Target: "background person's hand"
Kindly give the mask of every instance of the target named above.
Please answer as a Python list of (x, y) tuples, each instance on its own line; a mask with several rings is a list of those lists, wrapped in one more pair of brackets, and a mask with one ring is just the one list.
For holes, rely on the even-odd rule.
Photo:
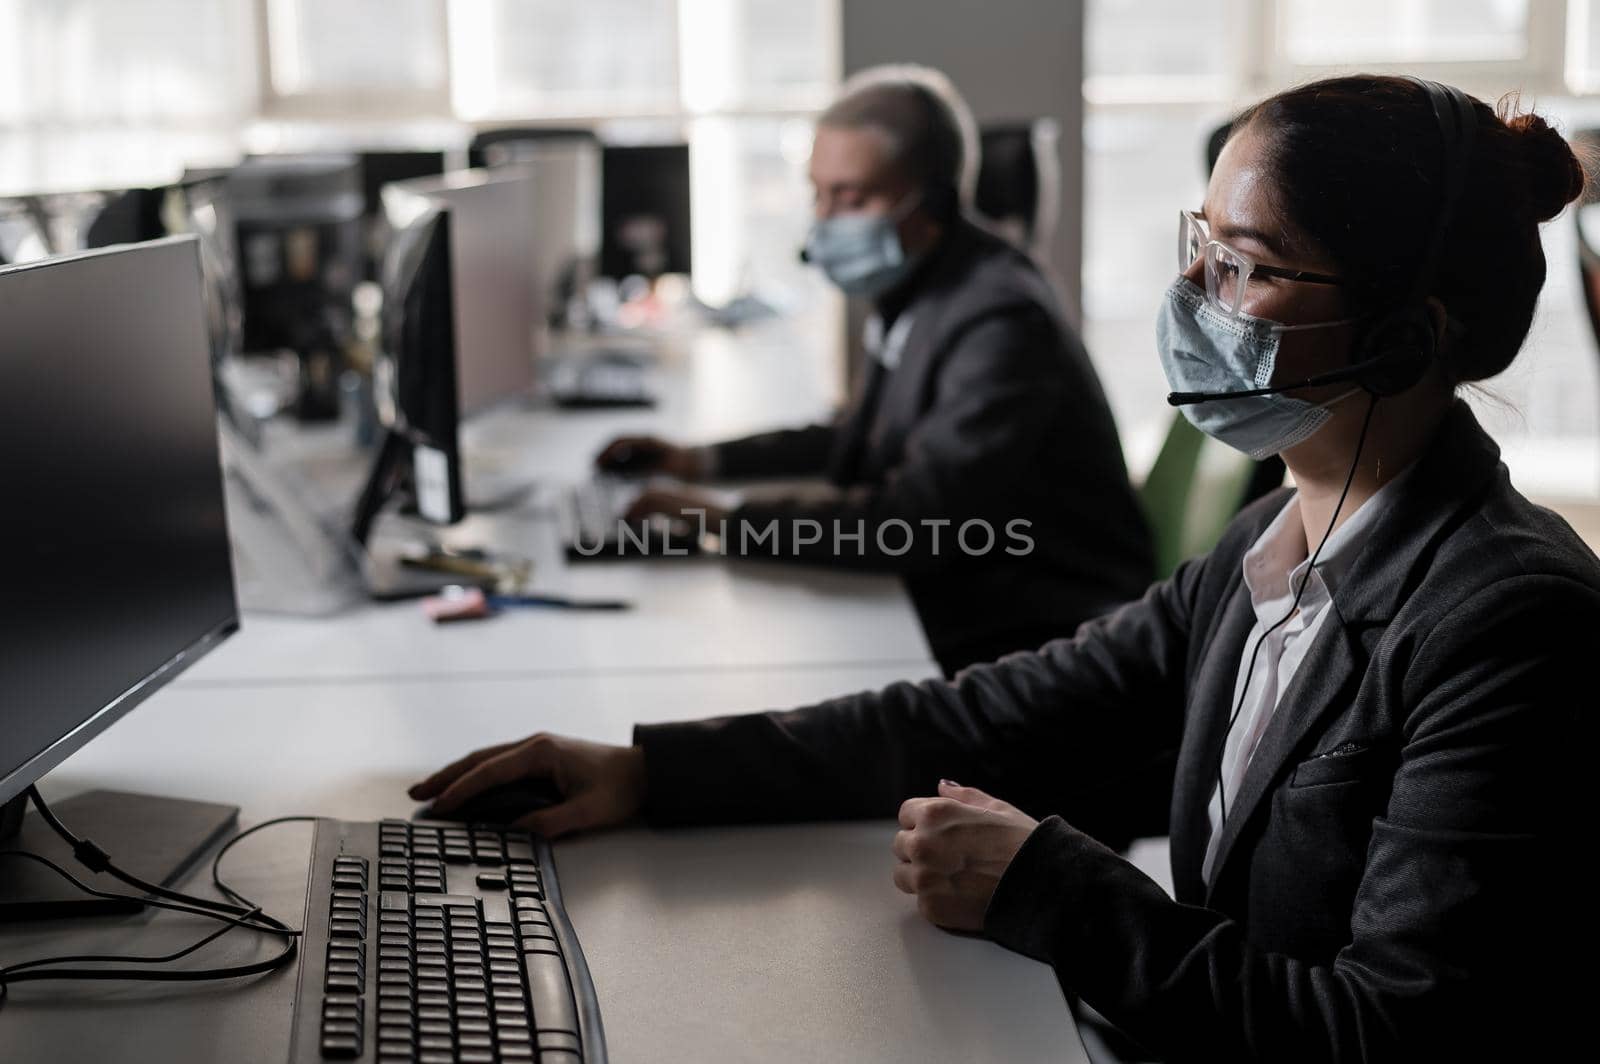
[(646, 777), (642, 750), (636, 747), (613, 746), (541, 733), (521, 741), (492, 746), (473, 752), (409, 788), (408, 795), (418, 801), (432, 799), (434, 812), (448, 813), (470, 798), (491, 787), (528, 778), (551, 781), (562, 796), (562, 801), (516, 819), (510, 826), (553, 838), (573, 832), (618, 824), (633, 818), (643, 806)]
[(707, 494), (690, 490), (649, 489), (641, 493), (629, 507), (625, 516), (628, 521), (641, 521), (657, 515), (687, 524), (698, 534), (702, 521), (707, 532), (715, 532), (729, 513)]
[(700, 455), (697, 449), (682, 447), (654, 436), (638, 435), (618, 437), (606, 445), (595, 458), (595, 465), (602, 472), (631, 475), (663, 474), (686, 480), (699, 478), (702, 472)]
[(982, 931), (985, 912), (1003, 873), (1038, 822), (1015, 807), (979, 791), (944, 780), (939, 783), (938, 797), (908, 799), (899, 810), (900, 829), (891, 847), (897, 862), (892, 876), (899, 890), (917, 897), (918, 909), (928, 921), (951, 930)]

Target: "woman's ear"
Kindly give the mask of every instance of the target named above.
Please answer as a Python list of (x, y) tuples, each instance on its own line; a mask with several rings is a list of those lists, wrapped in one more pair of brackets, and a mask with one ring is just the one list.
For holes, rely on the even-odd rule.
[(1430, 296), (1425, 300), (1424, 305), (1436, 342), (1436, 351), (1443, 351), (1447, 345), (1447, 330), (1449, 319), (1445, 306), (1438, 298)]

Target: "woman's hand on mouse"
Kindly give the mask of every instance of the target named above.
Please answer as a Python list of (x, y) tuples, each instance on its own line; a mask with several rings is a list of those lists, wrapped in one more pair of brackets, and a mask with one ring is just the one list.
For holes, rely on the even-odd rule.
[(623, 823), (637, 815), (643, 804), (646, 781), (643, 752), (640, 748), (608, 745), (541, 733), (524, 740), (480, 749), (452, 763), (409, 789), (408, 794), (415, 800), (432, 800), (435, 812), (447, 813), (488, 788), (529, 778), (550, 780), (563, 797), (559, 802), (519, 818), (509, 826), (553, 838), (573, 832)]
[(1015, 807), (978, 790), (942, 780), (936, 797), (908, 799), (899, 811), (900, 830), (893, 841), (892, 851), (897, 860), (892, 879), (899, 890), (916, 896), (920, 913), (933, 924), (954, 930), (982, 931), (986, 909), (1007, 866), (1039, 823)]

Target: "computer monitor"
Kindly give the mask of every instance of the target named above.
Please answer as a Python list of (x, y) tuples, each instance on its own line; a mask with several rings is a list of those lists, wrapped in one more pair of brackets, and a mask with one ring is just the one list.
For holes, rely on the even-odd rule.
[(584, 321), (573, 321), (572, 309), (582, 309), (581, 297), (597, 270), (601, 244), (602, 152), (600, 142), (592, 135), (505, 140), (488, 148), (495, 174), (519, 173), (527, 175), (534, 200), (532, 246), (536, 288), (546, 327), (556, 330)]
[(393, 150), (370, 150), (358, 153), (362, 183), (365, 255), (365, 273), (368, 280), (380, 280), (382, 258), (389, 239), (382, 203), (382, 188), (388, 184), (420, 177), (436, 176), (446, 171), (445, 151)]
[[(20, 796), (41, 777), (192, 664), (238, 626), (213, 400), (197, 238), (178, 237), (0, 269), (0, 476), (9, 500), (0, 529), (0, 550), (9, 563), (0, 637), (0, 802), (5, 831), (20, 826)], [(24, 875), (14, 861), (0, 864), (0, 910), (16, 897)]]
[(351, 532), (356, 542), (365, 546), (376, 518), (388, 499), (405, 494), (423, 518), (442, 525), (460, 521), (464, 513), (458, 429), (456, 326), (450, 209), (427, 200), (396, 195), (388, 198), (393, 239), (383, 264), (383, 341), (374, 373), (379, 412), (386, 431), (357, 504)]
[(537, 243), (537, 174), (516, 167), (503, 170), (471, 170), (392, 184), (384, 190), (385, 207), (401, 216), (418, 213), (419, 198), (450, 207), (450, 257), (452, 262), (459, 413), (466, 418), (501, 402), (532, 395), (536, 338), (542, 323), (535, 250)]
[(228, 174), (228, 187), (235, 218), (244, 304), (243, 343), (246, 352), (292, 351), (298, 357), (302, 374), (295, 412), (304, 419), (326, 419), (338, 416), (338, 375), (344, 367), (343, 348), (352, 330), (351, 296), (363, 273), (362, 213), (363, 205), (360, 167), (355, 155), (250, 156)]
[(603, 152), (601, 274), (614, 278), (638, 275), (653, 279), (667, 273), (691, 274), (690, 156), (688, 144), (606, 145)]

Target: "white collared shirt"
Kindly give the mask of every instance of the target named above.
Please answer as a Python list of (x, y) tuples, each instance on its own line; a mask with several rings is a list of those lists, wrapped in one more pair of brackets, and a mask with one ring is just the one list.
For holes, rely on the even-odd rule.
[(867, 318), (863, 328), (863, 345), (865, 352), (891, 371), (897, 368), (901, 360), (905, 344), (911, 331), (912, 319), (910, 313), (902, 311), (896, 318), (892, 326), (885, 329), (881, 316), (874, 312)]
[[(1391, 502), (1394, 490), (1407, 474), (1403, 473), (1377, 491), (1329, 537), (1308, 579), (1296, 614), (1265, 637), (1251, 671), (1251, 656), (1263, 634), (1290, 612), (1296, 590), (1307, 573), (1310, 562), (1297, 492), (1242, 557), (1243, 576), (1256, 620), (1244, 645), (1232, 699), (1227, 708), (1231, 716), (1243, 692), (1246, 696), (1224, 744), (1220, 776), (1225, 785), (1229, 814), (1256, 748), (1328, 614), (1332, 596), (1367, 539), (1375, 519)], [(1202, 865), (1202, 876), (1209, 881), (1221, 832), (1222, 810), (1218, 789), (1213, 788), (1207, 814), (1211, 830)]]

